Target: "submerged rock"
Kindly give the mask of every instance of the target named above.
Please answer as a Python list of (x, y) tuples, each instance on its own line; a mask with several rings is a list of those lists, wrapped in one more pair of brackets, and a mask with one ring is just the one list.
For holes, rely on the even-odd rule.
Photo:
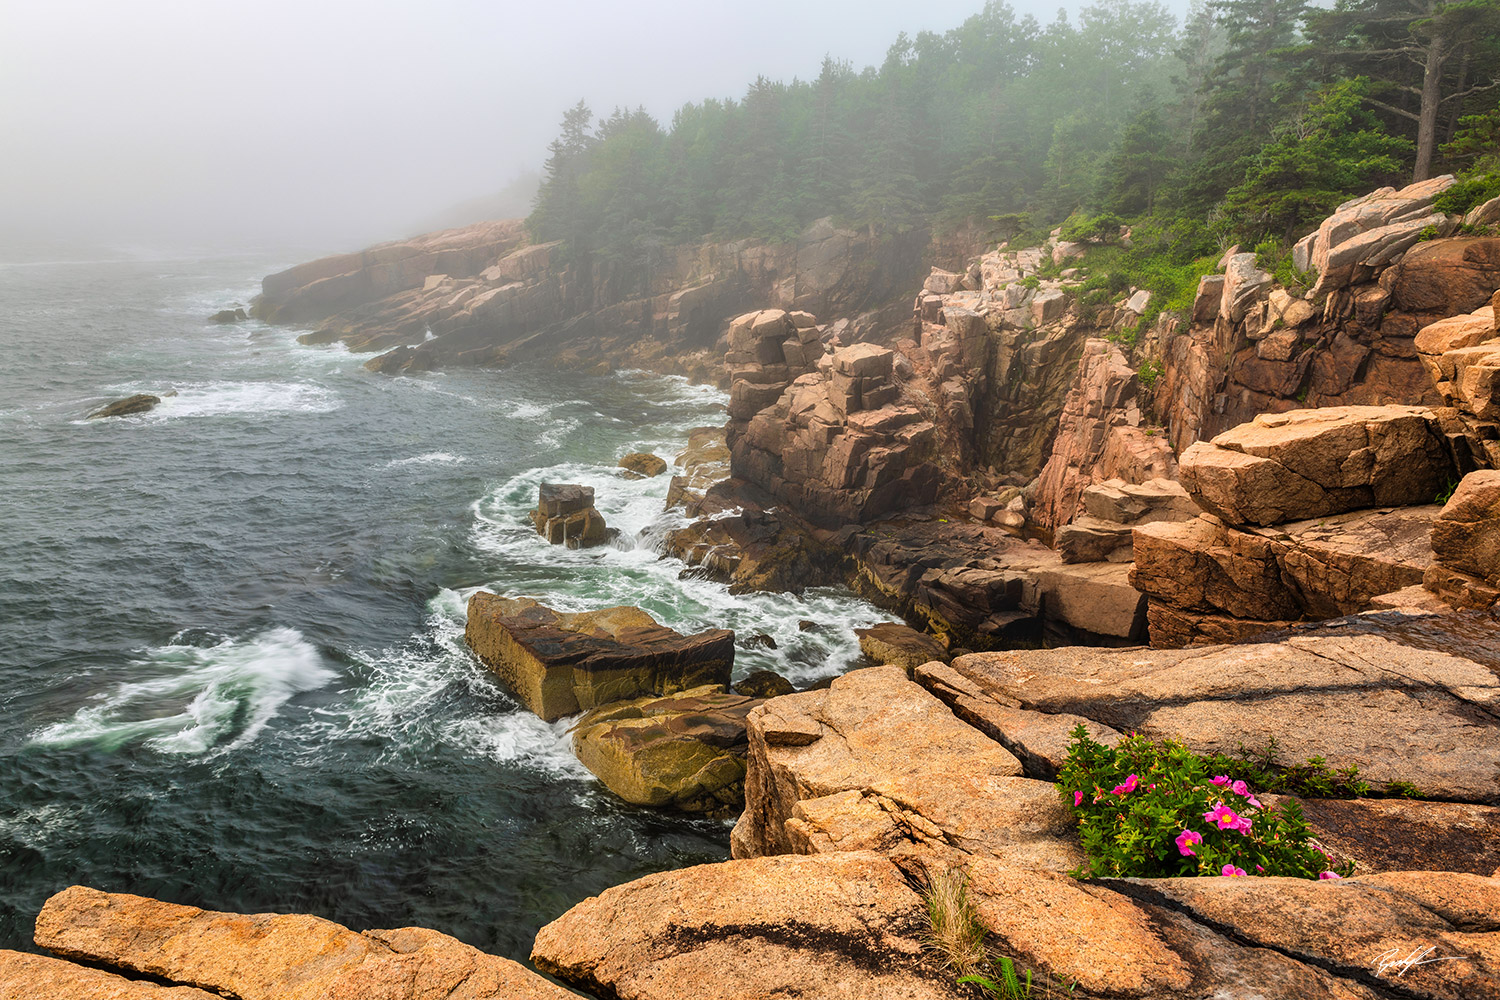
[(613, 702), (652, 695), (661, 696), (712, 684), (724, 689), (729, 683), (734, 657), (734, 631), (719, 629), (686, 636), (661, 625), (637, 607), (618, 607), (582, 613), (560, 613), (528, 599), (508, 599), (480, 590), (469, 601), (465, 640), (484, 664), (497, 674), (524, 706), (548, 721)]
[[(132, 1000), (193, 1000), (205, 991), (246, 1000), (375, 1000), (477, 1000), (500, 997), (522, 1000), (563, 1000), (572, 995), (513, 961), (483, 953), (437, 931), (414, 927), (357, 933), (336, 923), (311, 915), (222, 913), (76, 885), (50, 898), (36, 920), (35, 943), (68, 959), (197, 989), (159, 990), (153, 993), (76, 992), (71, 997), (128, 997)], [(38, 986), (58, 982), (55, 970), (31, 967)], [(80, 987), (109, 987), (80, 972), (71, 974)], [(0, 981), (0, 997), (11, 987)]]
[(242, 308), (233, 308), (221, 310), (210, 317), (210, 322), (221, 324), (229, 324), (243, 321), (249, 318), (247, 312)]
[(763, 699), (794, 693), (796, 689), (792, 683), (781, 675), (773, 671), (762, 669), (751, 673), (733, 686), (734, 691), (743, 695)]
[(618, 466), (641, 477), (655, 477), (665, 472), (668, 467), (667, 462), (654, 454), (646, 453), (632, 453), (624, 456), (618, 461)]
[(88, 415), (88, 419), (94, 419), (125, 416), (148, 412), (161, 402), (161, 398), (154, 395), (141, 393), (110, 403)]
[(646, 698), (617, 702), (591, 710), (580, 719), (573, 731), (573, 748), (580, 761), (614, 793), (633, 805), (674, 808), (694, 812), (727, 813), (742, 807), (747, 741), (744, 716), (761, 701), (711, 685), (660, 698)]

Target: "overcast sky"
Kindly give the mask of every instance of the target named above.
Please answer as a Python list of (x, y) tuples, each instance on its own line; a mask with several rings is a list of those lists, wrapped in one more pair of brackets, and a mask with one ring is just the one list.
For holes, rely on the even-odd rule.
[[(439, 0), (7, 0), (0, 4), (0, 242), (181, 243), (224, 247), (263, 244), (347, 248), (412, 231), (453, 204), (496, 191), (525, 169), (538, 167), (563, 111), (582, 97), (598, 113), (617, 105), (642, 105), (664, 121), (684, 101), (740, 95), (757, 74), (783, 79), (815, 76), (825, 53), (863, 65), (879, 62), (899, 31), (946, 30), (980, 9), (983, 0), (666, 0), (543, 2)], [(1012, 0), (1015, 8), (1049, 22), (1060, 5), (1045, 0)]]

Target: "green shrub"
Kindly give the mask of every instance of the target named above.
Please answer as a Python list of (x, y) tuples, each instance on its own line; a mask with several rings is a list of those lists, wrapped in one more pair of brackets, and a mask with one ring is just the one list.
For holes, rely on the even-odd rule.
[(1358, 768), (1353, 766), (1337, 770), (1329, 769), (1323, 757), (1312, 757), (1302, 764), (1281, 762), (1277, 741), (1272, 737), (1261, 750), (1249, 751), (1241, 743), (1235, 756), (1217, 753), (1204, 756), (1205, 765), (1214, 773), (1222, 773), (1273, 794), (1288, 794), (1308, 798), (1352, 798), (1365, 797), (1371, 793), (1370, 786), (1358, 776)]
[(1061, 228), (1060, 239), (1069, 242), (1090, 242), (1115, 243), (1119, 241), (1121, 230), (1124, 224), (1122, 219), (1113, 213), (1106, 212), (1095, 216), (1076, 214), (1068, 218)]
[(1437, 196), (1433, 203), (1433, 210), (1455, 215), (1463, 215), (1472, 209), (1500, 195), (1500, 173), (1491, 173), (1460, 181)]
[(1159, 359), (1149, 358), (1140, 364), (1136, 372), (1138, 382), (1145, 390), (1149, 391), (1153, 389), (1156, 383), (1164, 372), (1164, 366)]
[(1262, 806), (1249, 785), (1209, 769), (1209, 762), (1176, 740), (1157, 743), (1136, 734), (1125, 738), (1113, 750), (1091, 739), (1082, 725), (1074, 729), (1067, 760), (1060, 772), (1056, 788), (1080, 820), (1080, 838), (1088, 861), (1075, 873), (1081, 877), (1160, 877), (1206, 875), (1252, 875), (1330, 878), (1352, 874), (1352, 865), (1337, 866), (1316, 844), (1295, 800), (1276, 807)]

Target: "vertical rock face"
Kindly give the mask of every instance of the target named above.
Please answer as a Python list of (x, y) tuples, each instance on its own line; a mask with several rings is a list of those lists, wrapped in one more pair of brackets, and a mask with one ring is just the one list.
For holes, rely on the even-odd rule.
[(1081, 510), (1084, 490), (1094, 483), (1114, 479), (1137, 483), (1153, 479), (1171, 479), (1176, 471), (1176, 460), (1164, 437), (1147, 436), (1138, 400), (1136, 376), (1118, 347), (1099, 338), (1086, 341), (1075, 380), (1064, 404), (1051, 453), (1041, 473), (1032, 507), (1032, 522), (1053, 531), (1072, 521)]
[(615, 701), (678, 692), (706, 685), (728, 687), (734, 658), (734, 632), (716, 629), (687, 637), (660, 625), (638, 608), (624, 607), (577, 613), (559, 613), (528, 599), (512, 600), (482, 591), (470, 598), (465, 637), (472, 650), (532, 712), (549, 721)]
[(603, 359), (715, 379), (717, 366), (708, 354), (728, 318), (760, 303), (852, 317), (921, 281), (921, 258), (930, 236), (920, 229), (883, 240), (841, 229), (823, 218), (794, 239), (770, 245), (746, 240), (667, 247), (650, 268), (637, 260), (613, 261), (567, 257), (556, 243), (526, 245), (522, 221), (482, 223), (311, 262), (267, 278), (253, 311), (268, 321), (318, 325), (302, 338), (308, 343), (345, 342), (354, 351), (385, 351), (367, 366), (385, 372), (424, 371), (450, 366), (491, 365), (522, 358), (589, 370)]
[(728, 362), (731, 375), (728, 434), (733, 474), (792, 504), (800, 515), (830, 526), (866, 521), (905, 507), (933, 501), (940, 475), (929, 462), (935, 439), (934, 427), (916, 406), (903, 404), (894, 368), (894, 351), (870, 344), (856, 344), (827, 355), (812, 316), (771, 310), (739, 317), (731, 324)]
[(1496, 326), (1495, 305), (1485, 305), (1472, 312), (1449, 317), (1424, 327), (1415, 339), (1415, 346), (1438, 391), (1450, 410), (1445, 415), (1445, 428), (1450, 438), (1476, 463), (1500, 467), (1500, 349), (1500, 330)]

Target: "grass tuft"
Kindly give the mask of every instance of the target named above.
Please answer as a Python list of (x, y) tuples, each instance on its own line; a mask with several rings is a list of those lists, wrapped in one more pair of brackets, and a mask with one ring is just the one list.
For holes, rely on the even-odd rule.
[(983, 965), (986, 959), (985, 931), (969, 889), (969, 875), (961, 868), (949, 868), (929, 874), (926, 900), (931, 926), (929, 946), (941, 955), (955, 973), (964, 975)]

